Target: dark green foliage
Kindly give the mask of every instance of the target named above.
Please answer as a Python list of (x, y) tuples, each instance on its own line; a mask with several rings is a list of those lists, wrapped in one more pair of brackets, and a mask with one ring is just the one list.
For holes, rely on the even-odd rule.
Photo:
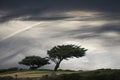
[[(86, 71), (80, 72), (69, 74), (65, 74), (57, 75), (53, 77), (54, 76), (45, 75), (41, 78), (19, 78), (16, 80), (120, 80), (120, 70), (114, 70), (106, 69), (102, 69), (100, 70), (90, 71)], [(0, 77), (0, 80), (15, 80), (17, 79), (7, 76), (5, 77)]]
[(50, 77), (46, 79), (41, 79), (44, 80), (120, 80), (120, 70), (94, 70), (96, 71), (92, 71), (82, 72), (78, 73), (66, 74), (59, 75), (55, 77)]
[(0, 80), (14, 80), (14, 78), (9, 76), (5, 76), (7, 77), (0, 77)]
[(18, 63), (20, 64), (27, 65), (25, 66), (30, 66), (30, 69), (36, 69), (47, 64), (49, 64), (48, 60), (49, 62), (49, 60), (45, 58), (42, 58), (38, 56), (29, 56), (25, 57), (21, 62)]
[[(81, 80), (83, 78), (78, 74), (63, 74), (59, 76), (55, 79), (57, 80)], [(74, 78), (75, 79), (73, 79), (73, 78)]]
[(52, 48), (52, 49), (47, 51), (47, 53), (49, 57), (56, 65), (54, 69), (56, 71), (58, 68), (60, 64), (63, 59), (68, 60), (66, 59), (74, 57), (78, 58), (84, 56), (86, 51), (88, 51), (84, 48), (79, 47), (81, 46), (71, 45), (59, 45)]
[(84, 56), (85, 54), (86, 49), (84, 48), (80, 48), (80, 46), (70, 45), (59, 45), (54, 47), (50, 50), (48, 50), (48, 53), (49, 57), (55, 59), (56, 58), (61, 59), (61, 58), (65, 59), (73, 57), (78, 57), (76, 58)]
[(13, 68), (4, 69), (0, 69), (0, 73), (4, 73), (10, 71), (8, 72), (13, 71), (17, 71), (19, 69), (16, 67), (11, 67)]

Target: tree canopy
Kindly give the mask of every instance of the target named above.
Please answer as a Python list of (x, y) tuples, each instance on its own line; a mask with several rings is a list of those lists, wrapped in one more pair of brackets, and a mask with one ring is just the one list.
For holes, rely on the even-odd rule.
[(20, 60), (19, 64), (22, 64), (30, 67), (30, 69), (36, 69), (47, 64), (49, 64), (48, 60), (49, 62), (49, 60), (45, 58), (42, 58), (38, 56), (29, 56), (25, 57), (21, 62)]
[(61, 62), (61, 61), (65, 59), (66, 60), (69, 58), (73, 58), (74, 57), (78, 58), (84, 56), (85, 56), (85, 52), (88, 50), (84, 48), (79, 47), (81, 46), (73, 45), (57, 45), (59, 46), (55, 46), (51, 49), (47, 51), (47, 53), (49, 57), (49, 59), (55, 63), (56, 65), (54, 69), (56, 71), (58, 69)]

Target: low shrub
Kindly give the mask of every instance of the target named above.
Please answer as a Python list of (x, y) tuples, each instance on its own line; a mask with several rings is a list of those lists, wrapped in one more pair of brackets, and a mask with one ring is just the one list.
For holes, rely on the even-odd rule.
[(10, 76), (6, 76), (4, 77), (0, 77), (0, 80), (14, 80), (14, 78)]

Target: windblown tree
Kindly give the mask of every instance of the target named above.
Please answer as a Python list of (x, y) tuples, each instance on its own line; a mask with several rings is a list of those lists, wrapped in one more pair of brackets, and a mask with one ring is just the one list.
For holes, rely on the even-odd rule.
[(64, 60), (68, 60), (68, 58), (73, 58), (74, 57), (78, 58), (84, 56), (86, 51), (88, 50), (84, 48), (79, 47), (81, 46), (73, 45), (59, 45), (57, 46), (56, 46), (49, 50), (47, 52), (48, 55), (50, 60), (54, 62), (56, 64), (54, 70), (55, 71), (57, 71), (58, 67), (59, 69), (60, 63)]
[(28, 69), (36, 69), (47, 64), (49, 64), (48, 60), (49, 61), (47, 58), (42, 58), (38, 56), (28, 56), (26, 57), (21, 61), (18, 63), (21, 64), (31, 67)]

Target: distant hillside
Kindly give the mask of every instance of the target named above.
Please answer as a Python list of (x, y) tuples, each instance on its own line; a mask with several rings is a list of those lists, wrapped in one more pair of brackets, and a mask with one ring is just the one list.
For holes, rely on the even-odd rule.
[(65, 74), (59, 75), (56, 77), (52, 77), (50, 79), (50, 77), (42, 80), (120, 80), (120, 70), (116, 70), (106, 69), (100, 69), (98, 70), (91, 71), (87, 71), (83, 72), (85, 71), (76, 73), (69, 74)]
[[(0, 80), (16, 80), (14, 79), (15, 77), (16, 72), (18, 75), (18, 80), (120, 80), (120, 70), (112, 69), (98, 69), (100, 70), (86, 71), (74, 71), (64, 70), (60, 70), (56, 72), (56, 75), (52, 76), (51, 77), (51, 73), (54, 71), (48, 70), (36, 70), (34, 71), (28, 70), (12, 71), (1, 72)], [(29, 79), (26, 78), (29, 77)]]

